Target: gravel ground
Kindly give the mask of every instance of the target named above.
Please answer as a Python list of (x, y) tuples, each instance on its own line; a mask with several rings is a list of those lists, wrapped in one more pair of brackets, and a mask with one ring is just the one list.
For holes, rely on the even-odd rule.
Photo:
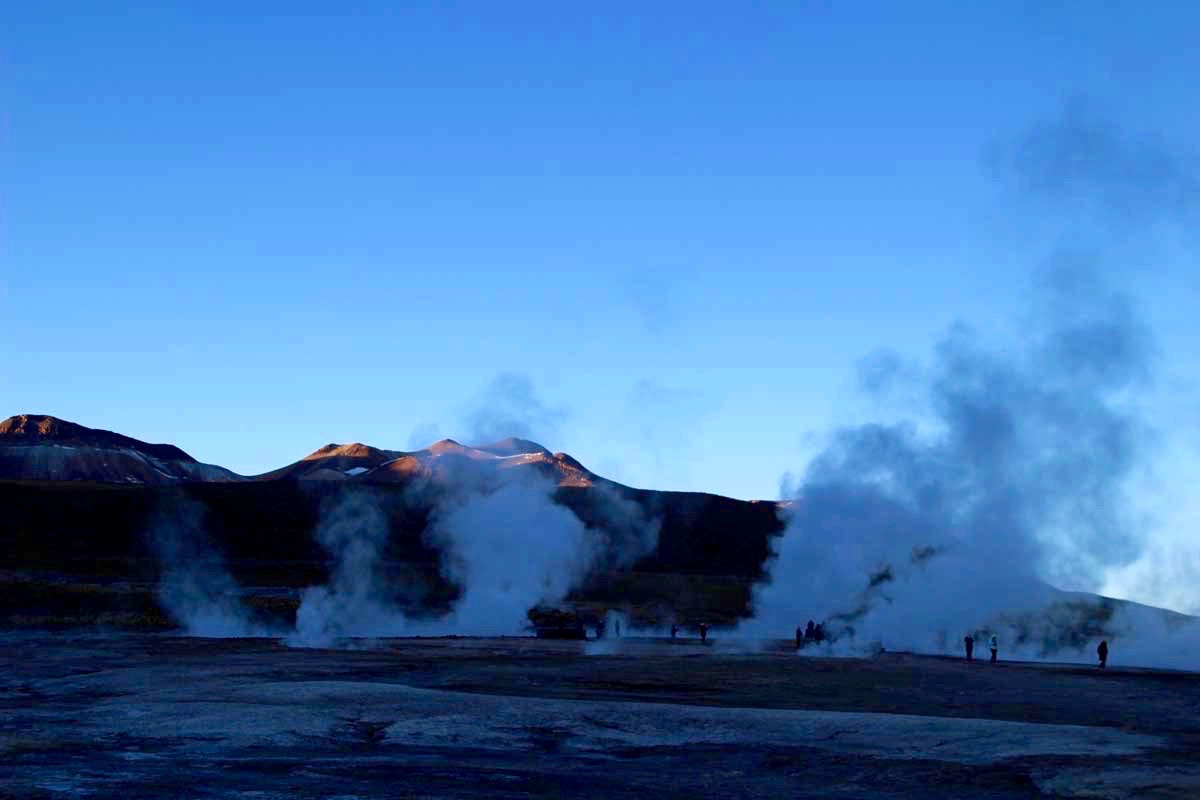
[(289, 649), (272, 640), (210, 640), (152, 636), (88, 636), (41, 634), (0, 638), (0, 797), (209, 797), (213, 798), (374, 797), (912, 797), (1200, 797), (1200, 674), (1034, 664), (987, 664), (893, 653), (867, 660), (800, 657), (784, 652), (745, 652), (730, 644), (647, 640), (594, 644), (513, 639), (386, 640), (335, 650)]

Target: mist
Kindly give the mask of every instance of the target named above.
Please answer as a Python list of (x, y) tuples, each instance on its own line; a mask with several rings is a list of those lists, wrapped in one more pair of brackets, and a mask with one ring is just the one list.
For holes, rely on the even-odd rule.
[(509, 482), (493, 490), (473, 490), (448, 502), (439, 512), (427, 535), (443, 552), (443, 575), (463, 591), (451, 614), (437, 625), (441, 632), (469, 635), (518, 635), (528, 632), (527, 610), (538, 605), (559, 603), (586, 575), (596, 555), (583, 524), (570, 510), (552, 502), (555, 484), (542, 478)]
[(659, 521), (648, 517), (635, 503), (604, 487), (592, 487), (602, 524), (588, 527), (568, 508), (555, 502), (556, 483), (547, 477), (533, 473), (508, 476), (499, 486), (475, 486), (450, 498), (439, 509), (426, 537), (443, 552), (443, 575), (463, 591), (452, 613), (439, 624), (442, 632), (469, 635), (515, 635), (529, 632), (528, 610), (538, 606), (557, 607), (594, 572), (621, 569), (654, 550), (658, 542)]
[(326, 584), (305, 589), (297, 613), (295, 631), (286, 640), (292, 646), (327, 647), (344, 638), (398, 636), (407, 632), (408, 624), (404, 611), (393, 602), (396, 587), (389, 586), (384, 570), (384, 552), (390, 532), (389, 522), (380, 500), (371, 491), (342, 492), (324, 502), (316, 533), (317, 540), (330, 558), (329, 579)]
[(1149, 438), (1129, 396), (1148, 381), (1155, 349), (1130, 297), (1106, 285), (1088, 258), (1063, 253), (1038, 272), (1031, 293), (1031, 314), (1017, 343), (992, 348), (967, 325), (957, 325), (943, 336), (928, 364), (906, 365), (898, 357), (870, 359), (863, 385), (881, 398), (893, 391), (922, 400), (921, 414), (910, 422), (870, 424), (836, 431), (786, 499), (787, 526), (769, 568), (771, 582), (755, 593), (755, 619), (745, 628), (761, 635), (785, 636), (809, 619), (826, 622), (833, 634), (865, 646), (956, 653), (966, 632), (1003, 632), (1008, 651), (1054, 652), (1057, 634), (1004, 620), (1046, 608), (1059, 598), (1053, 586), (1092, 592), (1102, 583), (1105, 569), (1130, 563), (1140, 554), (1142, 536), (1127, 502), (1127, 483)]
[[(606, 485), (595, 485), (590, 490), (601, 524), (586, 526), (572, 510), (554, 501), (558, 483), (546, 474), (520, 469), (495, 471), (463, 469), (453, 471), (457, 484), (442, 492), (424, 538), (442, 553), (441, 575), (460, 589), (460, 596), (449, 615), (420, 624), (422, 633), (445, 635), (520, 635), (532, 632), (527, 611), (538, 606), (557, 607), (594, 572), (624, 568), (657, 548), (659, 521)], [(511, 437), (546, 441), (569, 414), (566, 408), (545, 403), (526, 374), (506, 371), (496, 376), (472, 401), (462, 421), (471, 442), (486, 443)]]
[(504, 372), (499, 374), (480, 391), (464, 414), (463, 424), (467, 433), (467, 440), (477, 443), (488, 443), (511, 437), (548, 442), (568, 413), (565, 408), (549, 405), (540, 398), (529, 375), (517, 372)]
[(961, 652), (963, 635), (997, 633), (1007, 656), (1092, 661), (1097, 642), (1107, 639), (1116, 663), (1179, 665), (1200, 640), (1195, 622), (1181, 615), (1077, 592), (1097, 593), (1114, 574), (1150, 570), (1161, 576), (1170, 571), (1148, 559), (1148, 521), (1131, 498), (1130, 485), (1147, 470), (1158, 436), (1138, 415), (1155, 371), (1157, 352), (1149, 329), (1131, 295), (1110, 285), (1108, 275), (1130, 272), (1106, 263), (1110, 254), (1137, 259), (1139, 242), (1194, 218), (1200, 195), (1195, 162), (1172, 150), (1161, 136), (1132, 133), (1090, 101), (1074, 99), (1058, 114), (991, 153), (996, 176), (1034, 216), (1019, 220), (1054, 229), (1059, 250), (1034, 272), (1025, 305), (1009, 341), (989, 341), (964, 322), (946, 332), (926, 362), (912, 362), (894, 353), (875, 354), (861, 365), (862, 388), (884, 409), (896, 397), (912, 411), (903, 422), (880, 422), (835, 431), (797, 480), (785, 480), (787, 527), (769, 567), (770, 581), (756, 591), (753, 633), (781, 637), (809, 619), (825, 620), (835, 635), (833, 650), (864, 653), (883, 647), (929, 652)]
[(521, 635), (528, 632), (527, 611), (535, 605), (558, 602), (581, 579), (594, 558), (583, 525), (570, 510), (552, 503), (553, 484), (546, 480), (512, 481), (496, 487), (475, 486), (452, 491), (440, 498), (424, 536), (440, 551), (442, 576), (461, 590), (450, 612), (438, 619), (398, 605), (392, 600), (402, 588), (389, 584), (384, 555), (390, 527), (380, 499), (367, 491), (341, 495), (324, 507), (316, 536), (331, 560), (328, 584), (305, 589), (293, 634), (286, 640), (293, 646), (329, 647), (344, 639), (410, 635)]
[(1191, 224), (1200, 205), (1200, 163), (1164, 136), (1130, 130), (1096, 99), (1078, 96), (1066, 102), (1058, 115), (1040, 122), (1014, 140), (996, 148), (991, 161), (997, 178), (1015, 190), (1019, 197), (1051, 211), (1060, 226), (1089, 219), (1101, 227), (1126, 234), (1137, 233), (1165, 222)]
[(606, 487), (593, 487), (599, 525), (587, 526), (568, 508), (555, 502), (556, 482), (543, 474), (519, 469), (496, 473), (451, 469), (455, 483), (433, 491), (434, 505), (423, 538), (440, 553), (441, 576), (459, 591), (448, 613), (432, 617), (428, 609), (409, 607), (406, 602), (421, 595), (420, 587), (397, 586), (394, 571), (389, 571), (385, 556), (390, 529), (384, 496), (363, 490), (338, 495), (323, 506), (316, 536), (329, 558), (329, 581), (304, 590), (294, 632), (286, 640), (294, 646), (328, 647), (348, 638), (417, 635), (515, 636), (532, 633), (528, 612), (537, 606), (558, 606), (595, 571), (622, 569), (657, 548), (659, 521), (645, 514), (639, 506)]
[(239, 587), (229, 571), (224, 558), (207, 533), (205, 526), (206, 508), (199, 502), (180, 494), (161, 502), (149, 528), (149, 542), (161, 568), (156, 598), (172, 621), (181, 626), (187, 635), (201, 637), (243, 637), (272, 635), (265, 627), (253, 623), (241, 601)]

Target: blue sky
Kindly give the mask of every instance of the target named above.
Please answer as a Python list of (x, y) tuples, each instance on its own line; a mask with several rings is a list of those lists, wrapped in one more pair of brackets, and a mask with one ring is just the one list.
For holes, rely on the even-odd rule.
[[(800, 471), (824, 431), (875, 413), (856, 388), (856, 362), (882, 345), (921, 358), (956, 319), (1003, 337), (1024, 310), (1030, 271), (1060, 246), (1089, 246), (1147, 311), (1165, 366), (1144, 401), (1150, 421), (1171, 442), (1167, 473), (1194, 477), (1200, 434), (1193, 311), (1198, 295), (1191, 177), (1200, 125), (1194, 86), (1200, 63), (1192, 38), (1200, 13), (1172, 4), (1015, 3), (985, 9), (959, 3), (709, 3), (609, 4), (590, 14), (556, 3), (288, 4), (247, 9), (238, 3), (6, 8), (0, 17), (0, 404), (4, 413), (43, 412), (154, 441), (173, 441), (199, 458), (251, 474), (279, 466), (333, 440), (404, 449), (432, 435), (471, 439), (484, 405), (508, 406), (513, 426), (603, 473), (636, 485), (773, 498), (786, 471)], [(1050, 197), (1013, 180), (998, 153), (1080, 106), (1135, 155), (1163, 151), (1179, 169), (1178, 205), (1156, 206), (1159, 173), (1147, 172), (1148, 192), (1116, 190), (1145, 214), (1098, 209), (1088, 186)], [(1164, 525), (1179, 539), (1196, 519), (1176, 512)], [(1123, 187), (1140, 178), (1136, 169), (1106, 177)]]

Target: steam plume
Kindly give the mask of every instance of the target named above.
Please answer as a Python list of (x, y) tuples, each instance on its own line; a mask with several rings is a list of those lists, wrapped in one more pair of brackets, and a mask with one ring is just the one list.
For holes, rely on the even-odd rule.
[(465, 421), (470, 434), (470, 440), (476, 442), (490, 442), (510, 437), (547, 441), (546, 437), (554, 433), (567, 414), (564, 409), (547, 405), (539, 398), (529, 377), (521, 373), (505, 372), (495, 377), (477, 398)]
[[(854, 628), (858, 638), (918, 650), (943, 649), (969, 631), (995, 625), (999, 616), (1043, 607), (1054, 595), (1044, 580), (1079, 589), (1095, 589), (1105, 568), (1130, 562), (1139, 553), (1139, 538), (1123, 504), (1125, 482), (1138, 456), (1142, 430), (1124, 403), (1126, 393), (1147, 378), (1152, 348), (1128, 298), (1106, 287), (1079, 257), (1060, 257), (1041, 276), (1036, 291), (1041, 311), (1022, 347), (1010, 354), (988, 349), (968, 327), (957, 326), (944, 337), (928, 370), (917, 370), (930, 417), (923, 424), (869, 425), (840, 431), (809, 467), (793, 497), (789, 522), (770, 570), (772, 582), (757, 594), (755, 628), (783, 635), (808, 618), (829, 620), (835, 629)], [(887, 383), (877, 372), (871, 376), (876, 389)]]
[(501, 474), (453, 469), (454, 483), (433, 491), (436, 503), (425, 538), (442, 553), (442, 576), (461, 591), (449, 615), (431, 620), (395, 601), (397, 587), (390, 585), (384, 557), (390, 529), (383, 498), (370, 490), (346, 493), (323, 505), (317, 536), (331, 561), (329, 583), (305, 590), (290, 643), (299, 646), (328, 646), (343, 638), (407, 635), (518, 635), (529, 631), (528, 610), (540, 605), (557, 605), (595, 569), (621, 569), (657, 547), (658, 522), (648, 519), (637, 505), (602, 486), (594, 489), (601, 524), (589, 528), (569, 509), (555, 502), (556, 483), (544, 476), (518, 469)]
[(1070, 216), (1083, 215), (1097, 218), (1100, 222), (1136, 229), (1163, 221), (1190, 221), (1200, 203), (1200, 174), (1194, 161), (1171, 149), (1161, 136), (1130, 133), (1103, 112), (1096, 102), (1077, 97), (1065, 106), (1061, 114), (1032, 128), (996, 159), (1005, 176), (1013, 177), (1022, 196), (1055, 205)]
[(343, 637), (397, 636), (405, 633), (407, 626), (404, 611), (392, 604), (383, 570), (383, 554), (390, 531), (388, 520), (379, 500), (366, 490), (341, 494), (324, 504), (316, 535), (319, 543), (331, 558), (330, 577), (327, 585), (305, 589), (297, 614), (296, 629), (287, 642), (297, 646), (328, 646)]
[(182, 626), (188, 635), (203, 637), (239, 637), (268, 635), (267, 631), (251, 623), (249, 616), (240, 602), (238, 588), (221, 555), (204, 529), (205, 506), (181, 494), (162, 503), (150, 528), (150, 542), (160, 564), (161, 572), (157, 593), (159, 603), (173, 621)]
[(540, 603), (558, 603), (585, 574), (591, 559), (583, 525), (571, 511), (552, 502), (553, 484), (541, 479), (508, 483), (492, 491), (473, 491), (442, 510), (430, 533), (434, 542), (444, 550), (444, 575), (464, 591), (450, 618), (443, 623), (455, 632), (476, 635), (511, 635), (523, 632), (527, 626), (526, 611)]

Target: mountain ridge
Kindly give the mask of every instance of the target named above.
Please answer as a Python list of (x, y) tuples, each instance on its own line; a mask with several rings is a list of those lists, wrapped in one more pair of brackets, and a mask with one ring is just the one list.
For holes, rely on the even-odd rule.
[[(388, 566), (399, 584), (416, 580), (434, 604), (447, 601), (453, 589), (438, 576), (437, 559), (425, 533), (438, 503), (460, 491), (489, 490), (511, 480), (535, 479), (553, 482), (551, 499), (610, 542), (628, 534), (628, 518), (647, 521), (659, 528), (655, 550), (622, 570), (602, 569), (571, 596), (578, 609), (633, 607), (647, 624), (662, 624), (667, 609), (678, 618), (735, 624), (753, 613), (754, 589), (767, 575), (789, 502), (739, 500), (705, 492), (677, 492), (630, 488), (596, 475), (566, 453), (553, 453), (536, 442), (514, 438), (472, 448), (447, 438), (416, 451), (387, 450), (359, 442), (326, 444), (286, 467), (257, 476), (241, 476), (217, 466), (202, 464), (175, 446), (149, 443), (45, 415), (23, 414), (0, 422), (0, 505), (8, 512), (0, 531), (0, 583), (19, 588), (32, 580), (29, 575), (60, 574), (75, 582), (137, 582), (158, 579), (144, 532), (159, 524), (163, 508), (201, 508), (212, 535), (240, 584), (266, 588), (261, 603), (295, 614), (295, 591), (327, 578), (325, 559), (315, 533), (327, 505), (345, 497), (367, 497), (384, 509), (389, 531)], [(60, 608), (64, 620), (77, 613), (78, 600), (71, 590), (48, 584), (25, 600), (9, 600), (8, 617), (21, 620), (33, 609)], [(1103, 632), (1108, 618), (1093, 609), (1096, 599), (1063, 597), (1053, 616), (1063, 631)], [(130, 598), (111, 591), (113, 607), (103, 613), (126, 613)], [(1121, 604), (1100, 599), (1104, 615)], [(153, 609), (152, 599), (136, 601)], [(281, 591), (292, 600), (276, 600)]]
[(511, 437), (493, 443), (474, 446), (464, 445), (452, 439), (442, 439), (422, 449), (409, 451), (386, 450), (358, 443), (325, 446), (282, 468), (254, 477), (254, 481), (279, 479), (352, 481), (364, 483), (403, 483), (422, 480), (482, 485), (504, 481), (511, 474), (526, 472), (536, 473), (560, 486), (588, 487), (598, 483), (612, 483), (588, 470), (574, 458), (564, 453), (552, 453), (542, 445), (529, 440)]
[(246, 479), (223, 467), (202, 463), (175, 445), (151, 443), (108, 430), (92, 428), (45, 414), (19, 414), (0, 421), (0, 479), (19, 480), (88, 481), (105, 483), (158, 485), (194, 482), (235, 482)]
[(196, 459), (175, 445), (167, 444), (153, 444), (105, 429), (91, 428), (50, 415), (42, 414), (18, 414), (10, 417), (0, 422), (0, 442), (25, 440), (31, 442), (51, 442), (65, 444), (87, 444), (117, 448), (122, 447), (136, 449), (158, 458), (198, 463)]
[(83, 481), (125, 484), (155, 484), (289, 480), (312, 481), (344, 481), (391, 484), (424, 481), (489, 485), (505, 482), (519, 475), (535, 474), (559, 486), (588, 487), (598, 484), (619, 485), (593, 473), (568, 453), (554, 453), (537, 442), (515, 436), (472, 447), (446, 438), (418, 450), (390, 450), (359, 442), (327, 444), (285, 466), (256, 475), (241, 475), (219, 465), (203, 464), (174, 444), (154, 444), (108, 430), (89, 427), (46, 414), (19, 414), (0, 422), (0, 479)]

